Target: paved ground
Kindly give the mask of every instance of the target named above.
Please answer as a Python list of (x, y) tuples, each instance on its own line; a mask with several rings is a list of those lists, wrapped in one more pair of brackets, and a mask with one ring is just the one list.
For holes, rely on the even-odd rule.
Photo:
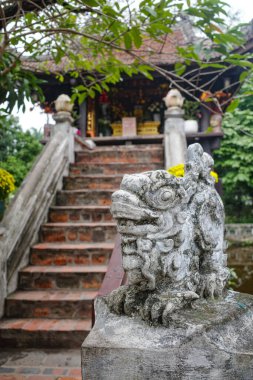
[(80, 350), (68, 349), (70, 350), (42, 349), (27, 350), (21, 349), (6, 349), (0, 348), (0, 380), (81, 380), (81, 363)]

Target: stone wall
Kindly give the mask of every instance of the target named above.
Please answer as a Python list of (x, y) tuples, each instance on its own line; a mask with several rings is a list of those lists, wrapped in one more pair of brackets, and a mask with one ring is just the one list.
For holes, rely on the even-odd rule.
[(232, 242), (235, 241), (241, 242), (245, 241), (252, 242), (253, 244), (253, 224), (226, 224), (226, 234), (225, 236), (227, 240)]
[[(253, 246), (239, 247), (236, 245), (228, 248), (226, 252), (228, 256), (228, 264), (230, 267), (234, 267), (236, 270), (236, 267), (241, 266), (253, 267)], [(252, 279), (252, 284), (253, 282), (253, 277)]]

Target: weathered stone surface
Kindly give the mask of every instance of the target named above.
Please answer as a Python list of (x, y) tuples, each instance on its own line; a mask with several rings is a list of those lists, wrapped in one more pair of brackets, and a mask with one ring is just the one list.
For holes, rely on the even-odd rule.
[(120, 190), (113, 194), (111, 211), (117, 222), (117, 228), (122, 237), (123, 266), (127, 273), (128, 279), (128, 285), (122, 286), (111, 293), (106, 299), (111, 310), (118, 314), (124, 313), (130, 316), (140, 315), (144, 320), (169, 325), (171, 316), (175, 311), (188, 306), (196, 299), (222, 297), (228, 274), (226, 266), (226, 256), (223, 251), (224, 247), (224, 213), (222, 201), (214, 188), (214, 179), (210, 174), (213, 163), (211, 156), (204, 152), (200, 144), (193, 144), (188, 147), (184, 178), (178, 178), (163, 170), (146, 172), (140, 174), (124, 176)]
[(110, 312), (103, 298), (97, 299), (96, 304), (96, 322), (91, 332), (83, 343), (82, 350), (82, 364), (83, 380), (116, 380), (120, 379), (135, 380), (149, 380), (153, 379), (166, 380), (229, 380), (233, 379), (248, 380), (253, 379), (253, 336), (251, 332), (253, 328), (253, 296), (233, 292), (229, 292), (224, 300), (208, 300), (200, 299), (194, 302), (194, 309), (182, 309), (179, 313), (174, 313), (169, 327), (147, 325), (140, 317), (130, 318), (126, 316), (118, 316)]

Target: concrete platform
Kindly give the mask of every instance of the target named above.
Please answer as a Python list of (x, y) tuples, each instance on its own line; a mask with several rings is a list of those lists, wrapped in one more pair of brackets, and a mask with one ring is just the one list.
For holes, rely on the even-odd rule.
[(81, 380), (81, 359), (80, 350), (74, 350), (54, 349), (37, 350), (5, 349), (0, 349), (0, 380)]
[(158, 380), (229, 380), (233, 379), (248, 380), (253, 379), (253, 296), (229, 291), (225, 300), (212, 300), (208, 302), (204, 300), (195, 301), (194, 308), (181, 310), (172, 315), (170, 327), (156, 326), (150, 326), (138, 317), (129, 317), (110, 313), (103, 298), (96, 299), (96, 324), (82, 345), (82, 366), (83, 380)]

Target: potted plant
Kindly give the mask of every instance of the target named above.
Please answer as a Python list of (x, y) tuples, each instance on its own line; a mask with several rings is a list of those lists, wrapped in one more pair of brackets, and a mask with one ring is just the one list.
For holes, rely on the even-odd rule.
[(221, 91), (217, 91), (213, 93), (209, 92), (211, 91), (207, 91), (202, 93), (200, 99), (202, 103), (206, 103), (209, 113), (208, 127), (207, 129), (213, 132), (219, 132), (221, 131), (222, 119), (223, 112), (225, 111), (226, 107), (230, 104), (231, 98), (231, 94), (226, 92)]
[(99, 137), (100, 135), (105, 136), (110, 136), (112, 133), (112, 128), (110, 126), (111, 123), (109, 119), (103, 118), (102, 118), (98, 119), (98, 121)]
[(199, 103), (195, 101), (191, 101), (186, 99), (184, 102), (183, 108), (184, 110), (184, 117), (185, 121), (184, 126), (186, 134), (187, 133), (197, 133), (198, 131), (198, 120), (197, 120), (199, 116)]
[(161, 116), (162, 104), (159, 102), (157, 101), (150, 104), (147, 109), (151, 113), (152, 117), (153, 120), (156, 121), (160, 122), (161, 120)]
[(0, 221), (2, 218), (4, 213), (5, 205), (6, 200), (10, 194), (11, 193), (15, 190), (14, 179), (14, 177), (7, 171), (1, 168), (0, 169)]

